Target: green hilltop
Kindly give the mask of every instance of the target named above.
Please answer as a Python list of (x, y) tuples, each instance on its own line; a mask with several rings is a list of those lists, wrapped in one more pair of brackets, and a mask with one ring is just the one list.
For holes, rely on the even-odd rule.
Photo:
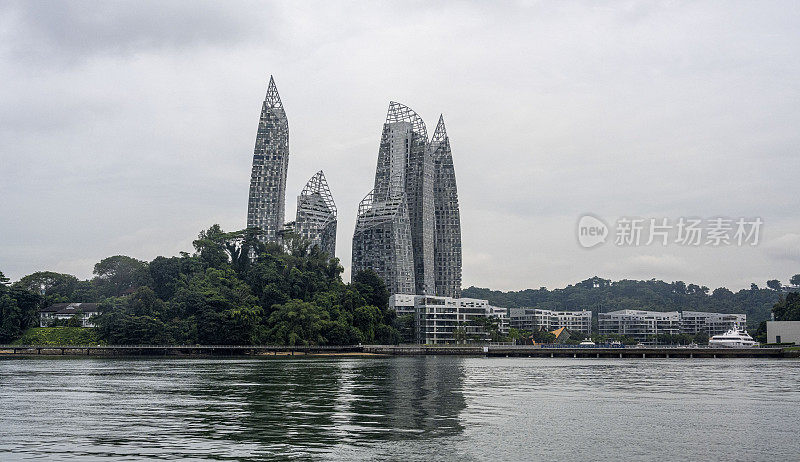
[(388, 308), (388, 294), (382, 280), (372, 271), (357, 273), (350, 284), (343, 283), (340, 263), (296, 235), (287, 236), (286, 246), (260, 243), (257, 231), (251, 229), (227, 233), (215, 225), (201, 232), (193, 244), (196, 252), (170, 257), (159, 256), (147, 263), (122, 254), (106, 258), (95, 265), (93, 279), (81, 280), (71, 275), (48, 272), (33, 273), (12, 284), (0, 274), (0, 344), (25, 339), (36, 342), (57, 336), (52, 330), (25, 331), (38, 325), (38, 310), (54, 302), (100, 302), (102, 314), (94, 318), (97, 336), (80, 342), (119, 344), (236, 344), (337, 345), (365, 343), (399, 343), (403, 332), (408, 333), (410, 317), (398, 318)]

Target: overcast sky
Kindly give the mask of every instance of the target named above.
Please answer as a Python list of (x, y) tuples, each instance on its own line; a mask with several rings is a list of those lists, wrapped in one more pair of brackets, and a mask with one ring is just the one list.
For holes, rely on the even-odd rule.
[[(452, 144), (462, 218), (464, 288), (473, 285), (498, 289), (555, 288), (590, 277), (678, 280), (737, 289), (800, 272), (800, 2), (361, 2), (4, 2), (0, 2), (0, 270), (13, 279), (43, 269), (90, 277), (94, 262), (121, 253), (145, 260), (189, 250), (197, 232), (217, 222), (229, 231), (245, 227), (250, 170), (259, 112), (270, 74), (274, 75), (290, 124), (290, 155), (287, 194), (287, 220), (293, 219), (297, 193), (318, 169), (325, 171), (339, 211), (337, 250), (349, 281), (351, 243), (357, 204), (372, 187), (382, 125), (389, 100), (405, 102), (425, 119), (431, 134), (442, 112)], [(615, 246), (612, 239), (594, 249), (581, 248), (576, 237), (577, 220), (589, 212), (613, 226), (619, 217), (667, 218), (760, 217), (763, 221), (758, 246)]]

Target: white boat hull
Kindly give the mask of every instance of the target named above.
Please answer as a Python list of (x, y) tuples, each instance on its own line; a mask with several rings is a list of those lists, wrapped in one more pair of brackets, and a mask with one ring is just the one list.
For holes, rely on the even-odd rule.
[(709, 340), (709, 346), (712, 347), (735, 348), (751, 348), (759, 345), (746, 331), (739, 331), (735, 329), (732, 329), (724, 334), (712, 336)]

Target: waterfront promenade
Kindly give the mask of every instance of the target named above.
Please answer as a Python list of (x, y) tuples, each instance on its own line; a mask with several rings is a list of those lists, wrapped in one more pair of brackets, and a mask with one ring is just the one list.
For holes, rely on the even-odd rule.
[(597, 358), (711, 358), (795, 358), (800, 357), (800, 351), (780, 347), (760, 348), (659, 347), (602, 347), (539, 345), (499, 345), (464, 345), (444, 346), (422, 345), (361, 345), (339, 346), (272, 346), (232, 345), (71, 345), (0, 345), (0, 356), (78, 355), (85, 356), (160, 356), (183, 357), (214, 356), (340, 355), (351, 354), (398, 356), (421, 355), (442, 355), (504, 357)]

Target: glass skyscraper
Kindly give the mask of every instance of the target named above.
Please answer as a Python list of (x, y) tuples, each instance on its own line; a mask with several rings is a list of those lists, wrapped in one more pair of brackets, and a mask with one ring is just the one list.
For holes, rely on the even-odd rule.
[(446, 131), (443, 117), (441, 114), (438, 123), (430, 142), (429, 148), (432, 153), (434, 168), (434, 202), (435, 220), (434, 243), (435, 292), (438, 296), (461, 298), (462, 258), (460, 215), (454, 167), (449, 140)]
[(271, 76), (261, 112), (254, 151), (248, 205), (247, 227), (261, 228), (262, 232), (261, 239), (265, 242), (277, 242), (279, 232), (283, 229), (285, 210), (285, 196), (289, 154), (289, 138), (288, 121), (274, 80)]
[(335, 255), (337, 220), (337, 210), (323, 172), (320, 170), (308, 181), (297, 200), (297, 209), (295, 227), (297, 234), (306, 239), (313, 245), (319, 246), (322, 251), (327, 253), (332, 259)]
[[(368, 268), (375, 270), (385, 281), (391, 293), (409, 293), (460, 296), (461, 266), (460, 222), (454, 172), (449, 145), (442, 118), (433, 139), (429, 144), (425, 123), (413, 110), (397, 102), (391, 102), (384, 125), (379, 149), (374, 188), (360, 204), (353, 244), (353, 273)], [(447, 237), (436, 235), (440, 227)]]

